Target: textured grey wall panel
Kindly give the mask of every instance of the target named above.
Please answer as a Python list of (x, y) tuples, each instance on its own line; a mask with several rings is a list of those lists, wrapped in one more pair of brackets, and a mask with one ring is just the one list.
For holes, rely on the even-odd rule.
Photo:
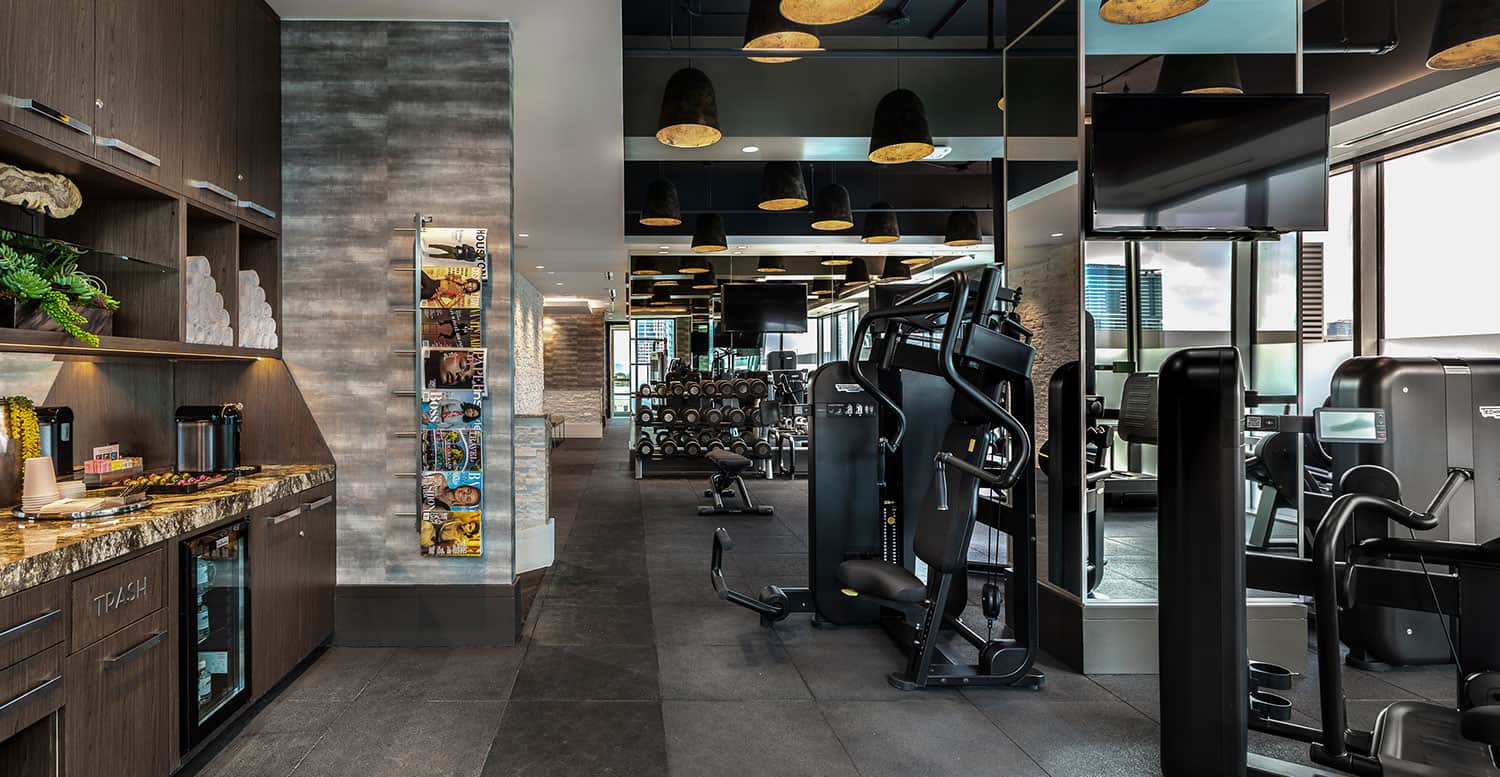
[[(340, 466), (339, 583), (344, 585), (405, 584), (507, 584), (513, 579), (511, 321), (511, 211), (510, 32), (506, 24), (367, 22), (298, 22), (283, 24), (284, 251), (285, 355)], [(432, 215), (436, 225), (488, 227), (493, 260), (490, 305), (486, 312), (490, 396), (486, 432), (486, 511), (484, 556), (478, 559), (430, 559), (419, 556), (415, 520), (416, 482), (395, 475), (417, 470), (417, 442), (395, 434), (416, 429), (415, 400), (390, 393), (413, 386), (414, 359), (391, 351), (412, 346), (412, 319), (389, 308), (412, 306), (412, 275), (397, 268), (411, 265), (411, 237), (392, 230), (408, 226), (417, 211)]]

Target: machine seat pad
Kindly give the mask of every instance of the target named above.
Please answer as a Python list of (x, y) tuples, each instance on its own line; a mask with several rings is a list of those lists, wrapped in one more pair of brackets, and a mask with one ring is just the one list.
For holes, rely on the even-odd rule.
[(926, 585), (904, 568), (878, 559), (845, 560), (837, 569), (836, 577), (842, 585), (861, 594), (906, 603), (920, 603), (926, 599)]
[(1374, 750), (1381, 763), (1384, 777), (1500, 777), (1500, 769), (1496, 768), (1491, 758), (1488, 746), (1464, 738), (1461, 733), (1461, 714), (1458, 710), (1424, 702), (1404, 701), (1393, 704), (1382, 712), (1376, 723)]
[(740, 474), (751, 466), (751, 461), (746, 457), (728, 450), (716, 449), (705, 453), (706, 458), (723, 474), (731, 476)]

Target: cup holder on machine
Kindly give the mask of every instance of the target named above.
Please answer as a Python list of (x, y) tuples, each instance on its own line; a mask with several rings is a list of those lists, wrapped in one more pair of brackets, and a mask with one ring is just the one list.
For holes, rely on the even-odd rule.
[(1255, 689), (1290, 690), (1292, 686), (1293, 672), (1281, 666), (1264, 662), (1251, 661), (1248, 666), (1250, 684)]
[(1285, 722), (1290, 721), (1292, 714), (1292, 705), (1291, 701), (1279, 695), (1265, 691), (1256, 690), (1249, 694), (1251, 712), (1259, 718)]

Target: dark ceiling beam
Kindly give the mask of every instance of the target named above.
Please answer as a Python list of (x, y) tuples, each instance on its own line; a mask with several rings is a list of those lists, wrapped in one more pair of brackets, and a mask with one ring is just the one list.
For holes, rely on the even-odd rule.
[[(784, 216), (790, 214), (810, 214), (815, 211), (812, 207), (792, 210), (770, 211), (756, 208), (738, 209), (713, 208), (697, 209), (681, 209), (680, 213), (687, 215), (694, 215), (716, 213), (722, 215), (743, 215)], [(980, 207), (957, 206), (936, 208), (851, 208), (852, 213), (892, 212), (899, 213), (937, 213), (946, 214), (956, 210), (968, 210), (984, 212), (993, 211), (992, 207), (987, 205)], [(627, 209), (625, 213), (636, 215), (641, 213), (641, 209)]]
[(929, 39), (934, 39), (952, 20), (967, 3), (968, 0), (956, 0), (949, 9), (929, 31), (925, 36)]
[[(797, 56), (809, 59), (866, 59), (999, 60), (1003, 58), (1003, 50), (990, 48), (928, 49), (892, 49), (888, 48), (862, 49), (828, 49), (821, 51), (789, 51)], [(651, 47), (647, 48), (624, 48), (623, 57), (640, 59), (661, 58), (729, 58), (744, 59), (747, 53), (741, 48), (670, 48)], [(757, 49), (757, 55), (775, 54), (779, 50)]]

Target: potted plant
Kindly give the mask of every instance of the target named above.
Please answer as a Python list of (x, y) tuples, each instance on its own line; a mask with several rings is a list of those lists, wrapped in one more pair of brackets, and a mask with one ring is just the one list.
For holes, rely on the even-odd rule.
[(9, 303), (8, 315), (0, 317), (0, 323), (13, 327), (63, 331), (78, 340), (92, 346), (99, 345), (98, 334), (109, 334), (113, 312), (119, 308), (119, 302), (110, 296), (102, 279), (79, 270), (80, 250), (68, 244), (0, 230), (0, 300)]

